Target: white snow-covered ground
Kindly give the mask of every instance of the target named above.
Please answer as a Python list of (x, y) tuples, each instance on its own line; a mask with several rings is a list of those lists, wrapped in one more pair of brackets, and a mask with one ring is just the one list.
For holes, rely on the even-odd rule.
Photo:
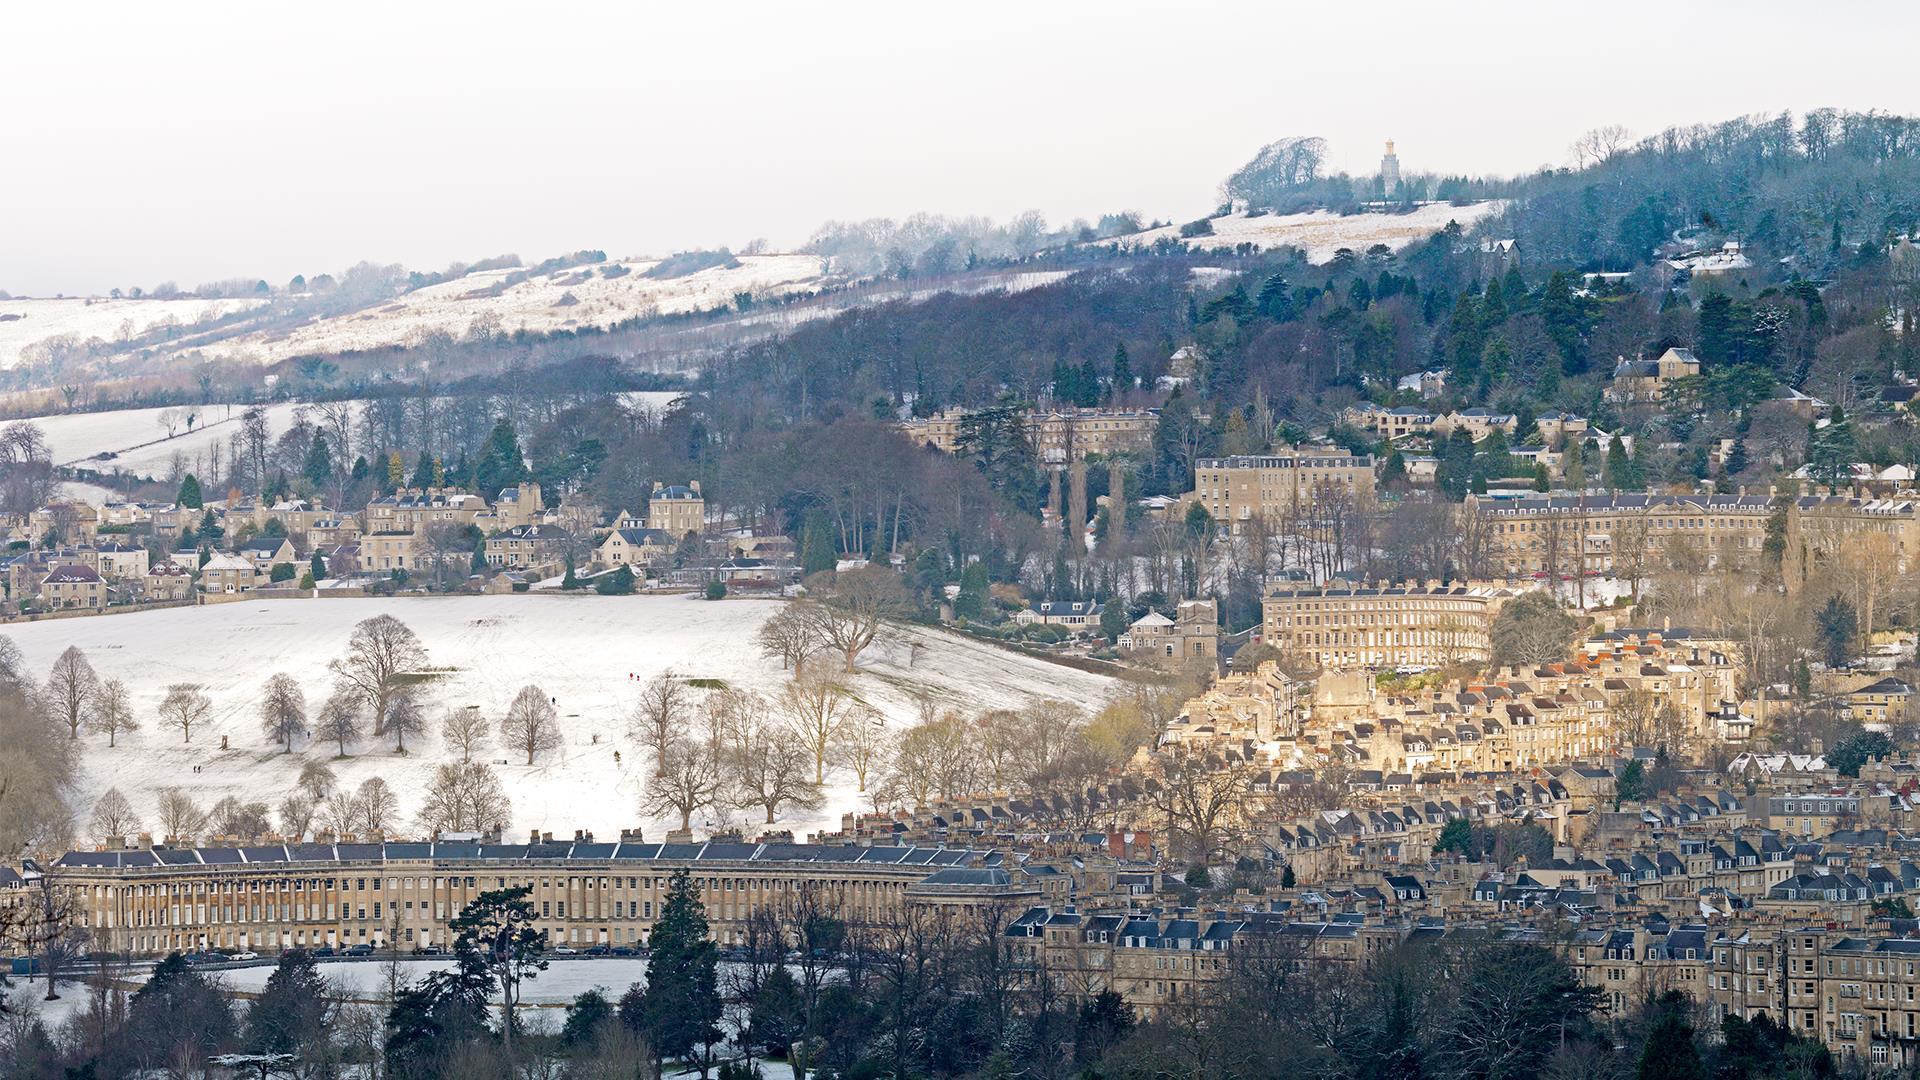
[[(246, 406), (225, 403), (187, 407), (147, 408), (64, 414), (27, 418), (43, 431), (55, 464), (76, 464), (103, 470), (145, 471), (157, 462), (161, 469), (175, 452), (191, 457), (231, 437)], [(274, 437), (290, 426), (297, 404), (282, 403), (264, 406)], [(190, 432), (183, 420), (176, 424), (172, 438), (160, 420), (163, 413), (183, 414), (191, 410), (197, 417)], [(89, 461), (103, 452), (117, 455), (113, 459)]]
[[(107, 473), (120, 472), (156, 478), (165, 476), (176, 454), (189, 463), (232, 438), (248, 405), (217, 403), (212, 405), (130, 409), (53, 415), (26, 418), (42, 430), (56, 465), (75, 465)], [(271, 436), (276, 438), (293, 424), (296, 413), (305, 408), (317, 423), (319, 405), (285, 402), (263, 406)], [(683, 395), (677, 392), (636, 391), (619, 395), (628, 406), (662, 409)], [(197, 416), (192, 430), (187, 429), (183, 420), (176, 423), (171, 437), (160, 417), (169, 412), (179, 415), (190, 411)], [(1, 426), (18, 421), (0, 421)]]
[[(635, 957), (583, 957), (550, 959), (548, 968), (523, 984), (523, 1007), (534, 1008), (568, 1004), (589, 989), (599, 989), (616, 1001), (633, 983), (645, 981), (648, 961)], [(336, 989), (341, 998), (374, 1002), (386, 991), (389, 965), (382, 960), (320, 960), (319, 971)], [(256, 994), (263, 990), (276, 965), (262, 962), (254, 966), (219, 970), (213, 973), (232, 993)], [(432, 972), (451, 969), (451, 959), (405, 959), (397, 962), (400, 977), (408, 986), (419, 982)], [(145, 981), (144, 974), (132, 981)]]
[(0, 368), (12, 368), (24, 362), (34, 362), (35, 345), (53, 339), (70, 339), (77, 345), (96, 340), (105, 343), (123, 343), (149, 331), (170, 323), (183, 330), (223, 316), (260, 307), (265, 301), (252, 299), (114, 299), (94, 297), (0, 299)]
[[(1377, 243), (1396, 250), (1441, 230), (1451, 220), (1468, 230), (1483, 218), (1499, 211), (1504, 204), (1496, 200), (1461, 206), (1439, 203), (1427, 203), (1406, 214), (1374, 213), (1342, 215), (1325, 210), (1286, 215), (1268, 214), (1252, 217), (1237, 213), (1213, 219), (1214, 235), (1186, 239), (1188, 247), (1195, 250), (1231, 249), (1248, 242), (1263, 250), (1290, 246), (1303, 250), (1310, 262), (1328, 262), (1341, 247), (1359, 254)], [(1179, 223), (1119, 238), (1117, 242), (1127, 247), (1151, 245), (1163, 237), (1179, 239)]]
[[(508, 279), (524, 271), (511, 269), (481, 271), (409, 292), (381, 305), (313, 321), (299, 327), (259, 330), (193, 346), (207, 356), (265, 363), (301, 356), (416, 344), (432, 333), (465, 339), (477, 333), (550, 332), (573, 329), (602, 329), (634, 317), (724, 309), (742, 292), (762, 300), (823, 285), (823, 259), (809, 254), (739, 256), (737, 267), (716, 267), (679, 277), (651, 278), (644, 275), (658, 260), (615, 261), (554, 271), (509, 285)], [(628, 272), (610, 278), (601, 271), (618, 267)]]
[[(553, 271), (508, 284), (523, 268), (484, 270), (408, 292), (383, 303), (293, 326), (268, 325), (285, 306), (269, 299), (196, 299), (23, 298), (0, 300), (0, 369), (46, 360), (46, 343), (90, 345), (90, 355), (110, 361), (133, 356), (138, 336), (167, 325), (177, 330), (164, 341), (138, 343), (160, 355), (189, 353), (266, 364), (296, 356), (412, 344), (435, 332), (461, 338), (477, 333), (545, 332), (604, 327), (635, 317), (724, 309), (742, 292), (761, 300), (822, 286), (830, 277), (821, 257), (802, 254), (738, 255), (736, 264), (663, 279), (644, 276), (661, 261), (649, 258), (615, 260)], [(258, 316), (216, 328), (204, 325), (242, 311)]]
[[(271, 600), (22, 624), (0, 630), (20, 646), (29, 672), (44, 672), (67, 645), (80, 647), (101, 676), (126, 681), (144, 728), (108, 748), (103, 737), (88, 736), (74, 807), (82, 826), (101, 792), (118, 786), (151, 827), (157, 788), (179, 785), (207, 805), (230, 793), (278, 806), (307, 760), (328, 760), (345, 786), (379, 774), (400, 793), (409, 819), (432, 770), (446, 759), (436, 733), (442, 709), (476, 705), (496, 721), (520, 688), (533, 683), (557, 700), (564, 745), (530, 765), (495, 743), (483, 755), (497, 767), (514, 805), (515, 832), (590, 829), (603, 836), (643, 822), (636, 806), (645, 782), (644, 754), (626, 736), (626, 720), (645, 681), (664, 669), (774, 695), (785, 683), (779, 664), (758, 654), (753, 634), (781, 603), (770, 600), (705, 601), (687, 596), (608, 597), (524, 595), (481, 597)], [(447, 672), (424, 687), (434, 730), (403, 758), (389, 744), (356, 746), (348, 759), (335, 760), (335, 746), (300, 743), (294, 754), (283, 754), (261, 734), (256, 712), (259, 689), (270, 675), (284, 671), (299, 680), (315, 713), (333, 685), (326, 664), (343, 653), (354, 623), (379, 613), (391, 613), (414, 629), (427, 650), (430, 668)], [(947, 707), (970, 711), (1057, 697), (1094, 708), (1115, 684), (1112, 679), (1040, 661), (930, 628), (902, 627), (863, 656), (851, 689), (900, 727), (913, 721), (916, 691)], [(215, 705), (189, 746), (158, 724), (156, 710), (168, 683), (201, 682)], [(825, 806), (779, 822), (798, 834), (832, 825), (860, 803), (849, 777), (830, 775)], [(749, 811), (733, 819), (751, 830), (758, 821)], [(645, 821), (650, 836), (658, 834), (661, 822)]]

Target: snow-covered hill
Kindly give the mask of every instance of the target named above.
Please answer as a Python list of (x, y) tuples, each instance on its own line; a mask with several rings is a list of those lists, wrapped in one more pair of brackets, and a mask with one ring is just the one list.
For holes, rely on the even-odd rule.
[(133, 348), (134, 340), (153, 331), (169, 328), (178, 332), (236, 313), (256, 310), (267, 304), (266, 300), (177, 298), (173, 299), (118, 299), (94, 298), (28, 298), (0, 299), (0, 369), (47, 362), (50, 345), (98, 343), (99, 350), (109, 352)]
[(717, 266), (681, 276), (648, 277), (660, 265), (657, 260), (617, 261), (573, 267), (529, 277), (520, 269), (486, 270), (408, 292), (385, 304), (347, 315), (318, 319), (296, 328), (255, 331), (207, 343), (199, 349), (207, 356), (264, 363), (305, 355), (327, 354), (415, 344), (434, 333), (461, 341), (477, 334), (546, 333), (565, 330), (602, 329), (631, 318), (725, 309), (743, 292), (758, 300), (821, 287), (825, 280), (823, 260), (815, 255), (740, 255), (732, 266)]
[[(1284, 215), (1264, 214), (1253, 217), (1239, 212), (1212, 219), (1214, 234), (1184, 240), (1192, 250), (1230, 250), (1248, 242), (1263, 250), (1292, 246), (1304, 251), (1309, 261), (1317, 263), (1331, 260), (1339, 249), (1346, 248), (1359, 254), (1378, 243), (1395, 250), (1440, 231), (1452, 220), (1466, 230), (1504, 205), (1496, 200), (1461, 206), (1428, 202), (1407, 213), (1370, 213), (1345, 215), (1324, 211)], [(1123, 247), (1148, 246), (1163, 238), (1179, 239), (1180, 225), (1171, 225), (1101, 243), (1120, 243)]]
[[(409, 815), (434, 767), (447, 759), (435, 732), (402, 758), (389, 745), (357, 747), (347, 760), (334, 760), (334, 746), (305, 744), (284, 755), (261, 734), (255, 710), (261, 685), (277, 671), (297, 677), (314, 712), (330, 690), (327, 662), (343, 653), (354, 623), (378, 613), (393, 613), (420, 635), (433, 669), (447, 672), (425, 685), (435, 728), (441, 708), (476, 705), (496, 720), (522, 685), (537, 684), (557, 700), (565, 745), (530, 767), (505, 749), (488, 749), (512, 797), (517, 831), (591, 829), (603, 834), (637, 823), (645, 757), (626, 736), (625, 721), (645, 680), (669, 666), (684, 675), (774, 694), (787, 676), (754, 646), (753, 634), (781, 602), (757, 600), (710, 602), (683, 596), (610, 597), (521, 595), (488, 597), (274, 600), (23, 624), (0, 630), (19, 644), (30, 672), (44, 672), (68, 644), (82, 649), (101, 676), (126, 680), (145, 728), (108, 749), (104, 737), (88, 736), (76, 805), (81, 822), (102, 790), (116, 785), (151, 824), (157, 788), (182, 786), (208, 805), (229, 793), (279, 804), (308, 760), (326, 760), (348, 786), (379, 774), (399, 791)], [(900, 727), (912, 721), (915, 691), (929, 693), (943, 706), (970, 711), (1052, 697), (1093, 705), (1110, 692), (1114, 680), (1024, 657), (934, 629), (910, 627), (864, 655), (852, 689)], [(201, 682), (214, 702), (213, 716), (187, 746), (154, 713), (168, 683)], [(780, 823), (799, 832), (832, 824), (859, 802), (849, 780), (839, 776), (823, 809)]]
[[(176, 454), (192, 469), (194, 460), (233, 437), (247, 404), (217, 403), (209, 405), (114, 410), (29, 417), (24, 421), (37, 425), (45, 436), (55, 465), (76, 466), (103, 473), (120, 473), (149, 478), (165, 478)], [(277, 438), (291, 426), (300, 409), (319, 409), (317, 405), (282, 401), (262, 406), (272, 438)], [(634, 391), (619, 395), (629, 405), (660, 409), (682, 396), (677, 392)], [(190, 412), (195, 420), (190, 431), (183, 417)], [(172, 415), (171, 427), (163, 420)], [(357, 411), (359, 402), (349, 402)]]
[(44, 363), (57, 351), (67, 371), (87, 363), (105, 371), (131, 360), (163, 363), (172, 358), (224, 359), (265, 365), (294, 357), (417, 344), (435, 333), (466, 340), (470, 336), (605, 328), (636, 317), (726, 310), (743, 294), (759, 301), (823, 287), (831, 279), (824, 259), (806, 254), (741, 255), (724, 264), (683, 273), (657, 259), (609, 260), (535, 274), (524, 268), (487, 269), (407, 292), (388, 301), (344, 313), (312, 316), (289, 325), (289, 299), (0, 299), (0, 369)]

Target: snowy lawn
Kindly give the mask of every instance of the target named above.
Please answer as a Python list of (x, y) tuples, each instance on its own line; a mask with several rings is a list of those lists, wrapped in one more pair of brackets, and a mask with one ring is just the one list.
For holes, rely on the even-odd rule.
[[(754, 632), (783, 602), (744, 599), (710, 602), (685, 595), (614, 597), (524, 594), (509, 596), (378, 599), (267, 600), (20, 624), (0, 630), (19, 643), (29, 672), (44, 673), (68, 644), (81, 648), (102, 677), (126, 681), (143, 727), (110, 749), (102, 736), (87, 735), (75, 806), (82, 826), (97, 795), (112, 785), (125, 793), (152, 829), (157, 788), (179, 785), (207, 805), (230, 793), (278, 805), (307, 761), (328, 761), (344, 786), (379, 774), (398, 791), (409, 816), (434, 768), (449, 759), (436, 736), (441, 709), (474, 705), (496, 720), (522, 685), (536, 684), (557, 700), (564, 745), (531, 764), (494, 744), (482, 756), (496, 766), (514, 804), (514, 832), (591, 830), (605, 838), (641, 822), (636, 806), (645, 782), (644, 754), (626, 735), (626, 719), (644, 682), (663, 669), (774, 695), (788, 676), (754, 646)], [(354, 623), (382, 612), (394, 615), (416, 631), (438, 676), (424, 685), (433, 732), (398, 756), (390, 743), (356, 746), (341, 760), (332, 744), (300, 743), (285, 755), (262, 735), (256, 712), (261, 685), (276, 671), (293, 675), (305, 689), (309, 713), (317, 713), (332, 684), (327, 663), (343, 653)], [(926, 627), (902, 627), (867, 651), (849, 685), (898, 728), (913, 721), (916, 692), (926, 692), (944, 707), (971, 710), (1012, 706), (1051, 696), (1094, 708), (1115, 685), (1114, 680), (1037, 660)], [(214, 702), (211, 716), (188, 744), (158, 723), (157, 705), (171, 682), (200, 682)], [(831, 775), (824, 807), (780, 822), (798, 833), (838, 824), (840, 814), (860, 807), (850, 777)], [(648, 836), (657, 838), (664, 823), (647, 820)], [(757, 829), (751, 813), (735, 820)]]

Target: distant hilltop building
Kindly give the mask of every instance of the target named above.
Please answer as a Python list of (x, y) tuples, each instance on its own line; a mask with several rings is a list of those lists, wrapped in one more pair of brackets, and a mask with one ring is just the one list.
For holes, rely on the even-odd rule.
[(1380, 178), (1384, 197), (1391, 197), (1398, 188), (1401, 177), (1400, 165), (1396, 154), (1394, 141), (1390, 139), (1385, 142), (1385, 151), (1380, 166)]

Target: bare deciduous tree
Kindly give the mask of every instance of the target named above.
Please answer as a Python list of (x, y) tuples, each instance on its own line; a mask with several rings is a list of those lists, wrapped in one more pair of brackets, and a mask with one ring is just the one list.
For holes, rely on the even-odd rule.
[(216, 802), (210, 812), (211, 827), (218, 835), (245, 839), (263, 835), (270, 831), (269, 809), (264, 801), (244, 801), (236, 796), (229, 795)]
[(692, 815), (703, 808), (713, 805), (721, 789), (719, 741), (710, 719), (704, 731), (678, 732), (656, 751), (653, 770), (640, 804), (642, 812), (651, 815), (678, 815), (680, 830), (690, 830)]
[(208, 812), (183, 790), (175, 786), (160, 789), (157, 799), (157, 811), (162, 832), (169, 841), (187, 841), (199, 835), (208, 823)]
[(682, 677), (670, 668), (661, 672), (646, 683), (629, 721), (629, 735), (643, 746), (658, 753), (671, 742), (685, 722), (692, 699), (692, 692)]
[(821, 643), (841, 656), (845, 673), (854, 674), (857, 657), (872, 643), (887, 620), (904, 614), (909, 608), (908, 596), (898, 575), (888, 569), (872, 566), (836, 573), (817, 573), (806, 580), (810, 598), (799, 602), (797, 608)]
[(476, 705), (463, 708), (449, 709), (443, 717), (441, 727), (442, 739), (447, 748), (459, 750), (462, 763), (470, 762), (476, 752), (484, 748), (491, 729), (490, 724)]
[(824, 783), (824, 770), (830, 749), (842, 724), (854, 702), (843, 687), (826, 671), (816, 665), (801, 672), (784, 689), (780, 698), (780, 709), (792, 734), (810, 754), (814, 767), (814, 784)]
[(355, 794), (344, 791), (335, 791), (317, 810), (320, 827), (338, 836), (359, 833), (364, 816), (364, 807), (362, 802)]
[(304, 837), (313, 820), (317, 805), (316, 800), (305, 792), (295, 792), (286, 796), (279, 805), (278, 812), (282, 834), (296, 840)]
[(346, 655), (332, 662), (331, 668), (336, 675), (359, 690), (376, 725), (375, 735), (383, 735), (391, 699), (406, 673), (417, 670), (426, 663), (426, 652), (413, 631), (395, 617), (383, 614), (364, 620), (355, 626)]
[(530, 684), (519, 691), (500, 723), (500, 737), (503, 745), (525, 754), (527, 765), (534, 765), (536, 754), (558, 748), (561, 743), (556, 711), (545, 691)]
[(336, 743), (339, 757), (346, 757), (348, 746), (360, 740), (362, 733), (362, 714), (364, 699), (358, 689), (343, 683), (337, 685), (323, 706), (318, 719), (317, 738)]
[(88, 829), (90, 837), (97, 843), (104, 843), (110, 839), (125, 837), (139, 830), (139, 822), (131, 803), (117, 787), (109, 787), (95, 802)]
[(426, 714), (418, 693), (412, 686), (402, 685), (395, 688), (389, 699), (385, 725), (386, 731), (395, 736), (395, 751), (403, 755), (407, 753), (406, 739), (410, 735), (420, 735), (426, 728)]
[(763, 655), (780, 661), (783, 669), (798, 673), (802, 665), (821, 645), (812, 622), (801, 608), (788, 604), (762, 625), (755, 638)]
[(316, 804), (333, 791), (336, 785), (336, 776), (332, 768), (323, 761), (309, 761), (303, 765), (295, 785)]
[(1633, 143), (1632, 135), (1625, 126), (1614, 124), (1595, 128), (1579, 136), (1571, 145), (1570, 150), (1576, 167), (1582, 168), (1610, 161)]
[(418, 817), (421, 827), (430, 832), (488, 832), (504, 827), (511, 814), (511, 805), (497, 776), (490, 767), (480, 763), (440, 765), (428, 787)]
[(69, 646), (57, 658), (48, 677), (44, 691), (47, 707), (67, 726), (70, 738), (77, 739), (83, 725), (87, 720), (99, 691), (99, 678), (79, 647)]
[(289, 674), (277, 673), (266, 682), (260, 706), (261, 729), (270, 741), (282, 744), (284, 752), (290, 753), (295, 739), (306, 734), (308, 729), (304, 695), (297, 682)]
[(180, 729), (183, 735), (183, 742), (190, 743), (192, 730), (204, 721), (211, 710), (212, 702), (197, 683), (176, 683), (168, 686), (166, 694), (160, 706), (162, 721), (166, 726)]
[(384, 832), (392, 828), (398, 819), (399, 803), (397, 795), (384, 779), (374, 775), (362, 782), (357, 790), (356, 798), (361, 808), (361, 822), (365, 830)]
[(87, 720), (87, 726), (90, 731), (108, 734), (110, 747), (117, 745), (117, 736), (123, 732), (137, 731), (141, 726), (134, 714), (130, 693), (124, 682), (118, 679), (107, 679), (99, 687), (95, 701)]
[(770, 719), (767, 701), (749, 692), (729, 691), (716, 695), (709, 703), (716, 729), (720, 732), (721, 764), (728, 800), (736, 808), (764, 810), (766, 824), (773, 824), (782, 806), (811, 809), (820, 805), (822, 798), (817, 781), (809, 782), (807, 775), (810, 759), (807, 751), (792, 741), (786, 731)]
[(882, 713), (863, 703), (859, 703), (852, 708), (839, 727), (832, 751), (833, 760), (854, 775), (859, 793), (867, 793), (869, 780), (885, 771), (893, 744)]
[(1150, 786), (1149, 800), (1159, 814), (1177, 851), (1194, 862), (1203, 862), (1224, 848), (1230, 828), (1238, 821), (1243, 800), (1248, 790), (1249, 769), (1245, 762), (1178, 744), (1157, 757), (1159, 766)]

